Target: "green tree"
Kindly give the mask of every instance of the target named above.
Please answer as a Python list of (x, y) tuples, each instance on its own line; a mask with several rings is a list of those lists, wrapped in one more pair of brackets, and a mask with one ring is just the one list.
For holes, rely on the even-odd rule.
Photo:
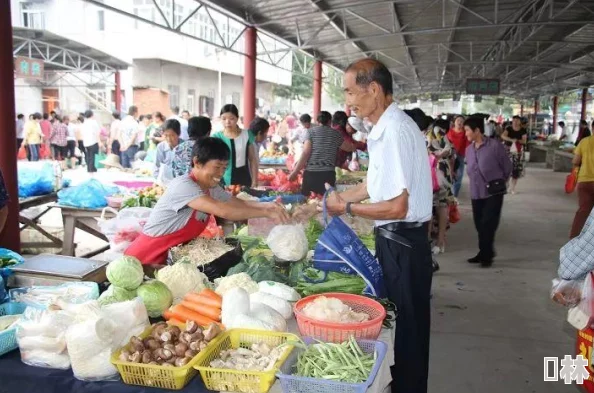
[(327, 72), (328, 74), (326, 79), (324, 82), (324, 88), (331, 99), (334, 103), (343, 105), (345, 102), (345, 94), (341, 83), (342, 75), (333, 68), (328, 67)]
[(305, 69), (311, 69), (314, 61), (312, 58), (299, 53), (297, 53), (292, 63), (292, 80), (290, 86), (280, 85), (275, 85), (274, 90), (274, 94), (279, 97), (291, 100), (300, 100), (310, 98), (313, 96), (313, 80), (311, 75), (304, 75), (302, 68), (305, 60)]

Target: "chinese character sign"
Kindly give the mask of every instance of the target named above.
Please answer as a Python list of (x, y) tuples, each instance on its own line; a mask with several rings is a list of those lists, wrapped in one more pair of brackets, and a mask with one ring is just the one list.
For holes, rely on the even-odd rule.
[(16, 57), (14, 61), (15, 61), (15, 78), (26, 78), (43, 79), (44, 65), (42, 60), (23, 57)]
[(560, 360), (561, 367), (559, 370), (559, 359), (556, 357), (544, 357), (544, 381), (557, 381), (561, 380), (566, 384), (571, 384), (574, 380), (578, 385), (582, 385), (589, 377), (589, 373), (587, 368), (588, 364), (588, 360), (581, 355), (577, 355), (574, 360), (570, 355), (565, 355), (563, 359)]
[(500, 91), (500, 81), (497, 79), (484, 79), (470, 78), (466, 80), (466, 94), (485, 95), (499, 95)]

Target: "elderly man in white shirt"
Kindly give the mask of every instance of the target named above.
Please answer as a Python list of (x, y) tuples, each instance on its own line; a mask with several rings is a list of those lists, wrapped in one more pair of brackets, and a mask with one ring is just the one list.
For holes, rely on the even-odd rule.
[(138, 114), (138, 108), (135, 106), (130, 106), (127, 116), (121, 121), (119, 138), (120, 138), (122, 166), (125, 168), (131, 168), (135, 156), (138, 151), (139, 147), (137, 143), (139, 130), (138, 120), (137, 122)]
[[(368, 58), (352, 63), (345, 72), (344, 81), (347, 105), (361, 118), (367, 117), (374, 126), (367, 140), (370, 159), (367, 181), (342, 193), (332, 192), (327, 199), (327, 210), (334, 215), (358, 216), (375, 220), (376, 254), (383, 270), (385, 284), (389, 299), (395, 303), (399, 313), (394, 350), (395, 364), (392, 370), (392, 392), (405, 393), (423, 393), (427, 391), (430, 325), (430, 293), (432, 277), (432, 258), (427, 233), (432, 211), (432, 187), (431, 174), (423, 135), (413, 120), (393, 103), (392, 77), (388, 69), (379, 61)], [(367, 204), (359, 203), (369, 198), (372, 202)]]

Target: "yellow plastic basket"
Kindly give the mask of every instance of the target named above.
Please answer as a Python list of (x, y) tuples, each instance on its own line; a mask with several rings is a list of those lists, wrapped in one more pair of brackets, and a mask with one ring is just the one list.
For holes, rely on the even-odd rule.
[(277, 362), (272, 370), (264, 372), (253, 372), (213, 368), (209, 366), (211, 362), (219, 357), (221, 351), (226, 349), (249, 348), (252, 344), (264, 342), (270, 346), (277, 346), (288, 341), (299, 341), (298, 336), (290, 333), (271, 332), (258, 330), (240, 329), (232, 329), (221, 334), (216, 342), (204, 349), (194, 367), (199, 370), (205, 385), (207, 389), (217, 391), (229, 391), (247, 393), (267, 393), (276, 380), (276, 373), (294, 348), (288, 344), (287, 349)]
[[(187, 364), (181, 367), (172, 367), (126, 362), (120, 360), (119, 357), (123, 349), (129, 349), (130, 344), (120, 349), (113, 354), (111, 358), (111, 362), (117, 369), (121, 376), (123, 381), (127, 384), (175, 390), (183, 389), (198, 372), (193, 366), (205, 355), (208, 348), (212, 345), (216, 345), (222, 334), (221, 334), (207, 344), (206, 348), (197, 355)], [(144, 338), (150, 334), (152, 327), (148, 327), (139, 337)]]

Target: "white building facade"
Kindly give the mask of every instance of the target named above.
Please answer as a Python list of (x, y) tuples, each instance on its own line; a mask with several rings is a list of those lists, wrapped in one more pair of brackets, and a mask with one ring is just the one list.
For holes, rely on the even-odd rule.
[[(11, 0), (13, 26), (45, 30), (99, 50), (124, 61), (132, 66), (121, 72), (122, 110), (135, 103), (140, 109), (140, 113), (148, 113), (159, 110), (168, 116), (170, 108), (177, 107), (195, 114), (217, 115), (222, 104), (235, 103), (242, 112), (244, 56), (134, 19), (79, 0)], [(65, 77), (53, 86), (44, 87), (21, 80), (15, 80), (16, 112), (28, 114), (48, 107), (42, 103), (50, 100), (64, 113), (80, 112), (90, 108), (108, 115), (115, 106), (115, 86), (111, 84), (86, 86)], [(241, 24), (212, 10), (210, 14), (202, 7), (181, 27), (181, 31), (210, 42), (229, 47), (238, 52), (244, 52), (244, 39), (240, 35), (243, 29)], [(171, 0), (158, 0), (164, 15), (154, 6), (152, 0), (105, 0), (104, 3), (158, 23), (163, 23), (163, 16), (178, 25), (199, 5), (194, 0), (175, 0), (175, 10)], [(273, 89), (275, 84), (291, 85), (292, 57), (279, 52), (277, 60), (282, 59), (276, 67), (258, 60), (256, 69), (257, 89), (257, 106), (265, 108), (274, 102)], [(285, 45), (264, 34), (259, 34), (257, 51), (283, 49)]]

